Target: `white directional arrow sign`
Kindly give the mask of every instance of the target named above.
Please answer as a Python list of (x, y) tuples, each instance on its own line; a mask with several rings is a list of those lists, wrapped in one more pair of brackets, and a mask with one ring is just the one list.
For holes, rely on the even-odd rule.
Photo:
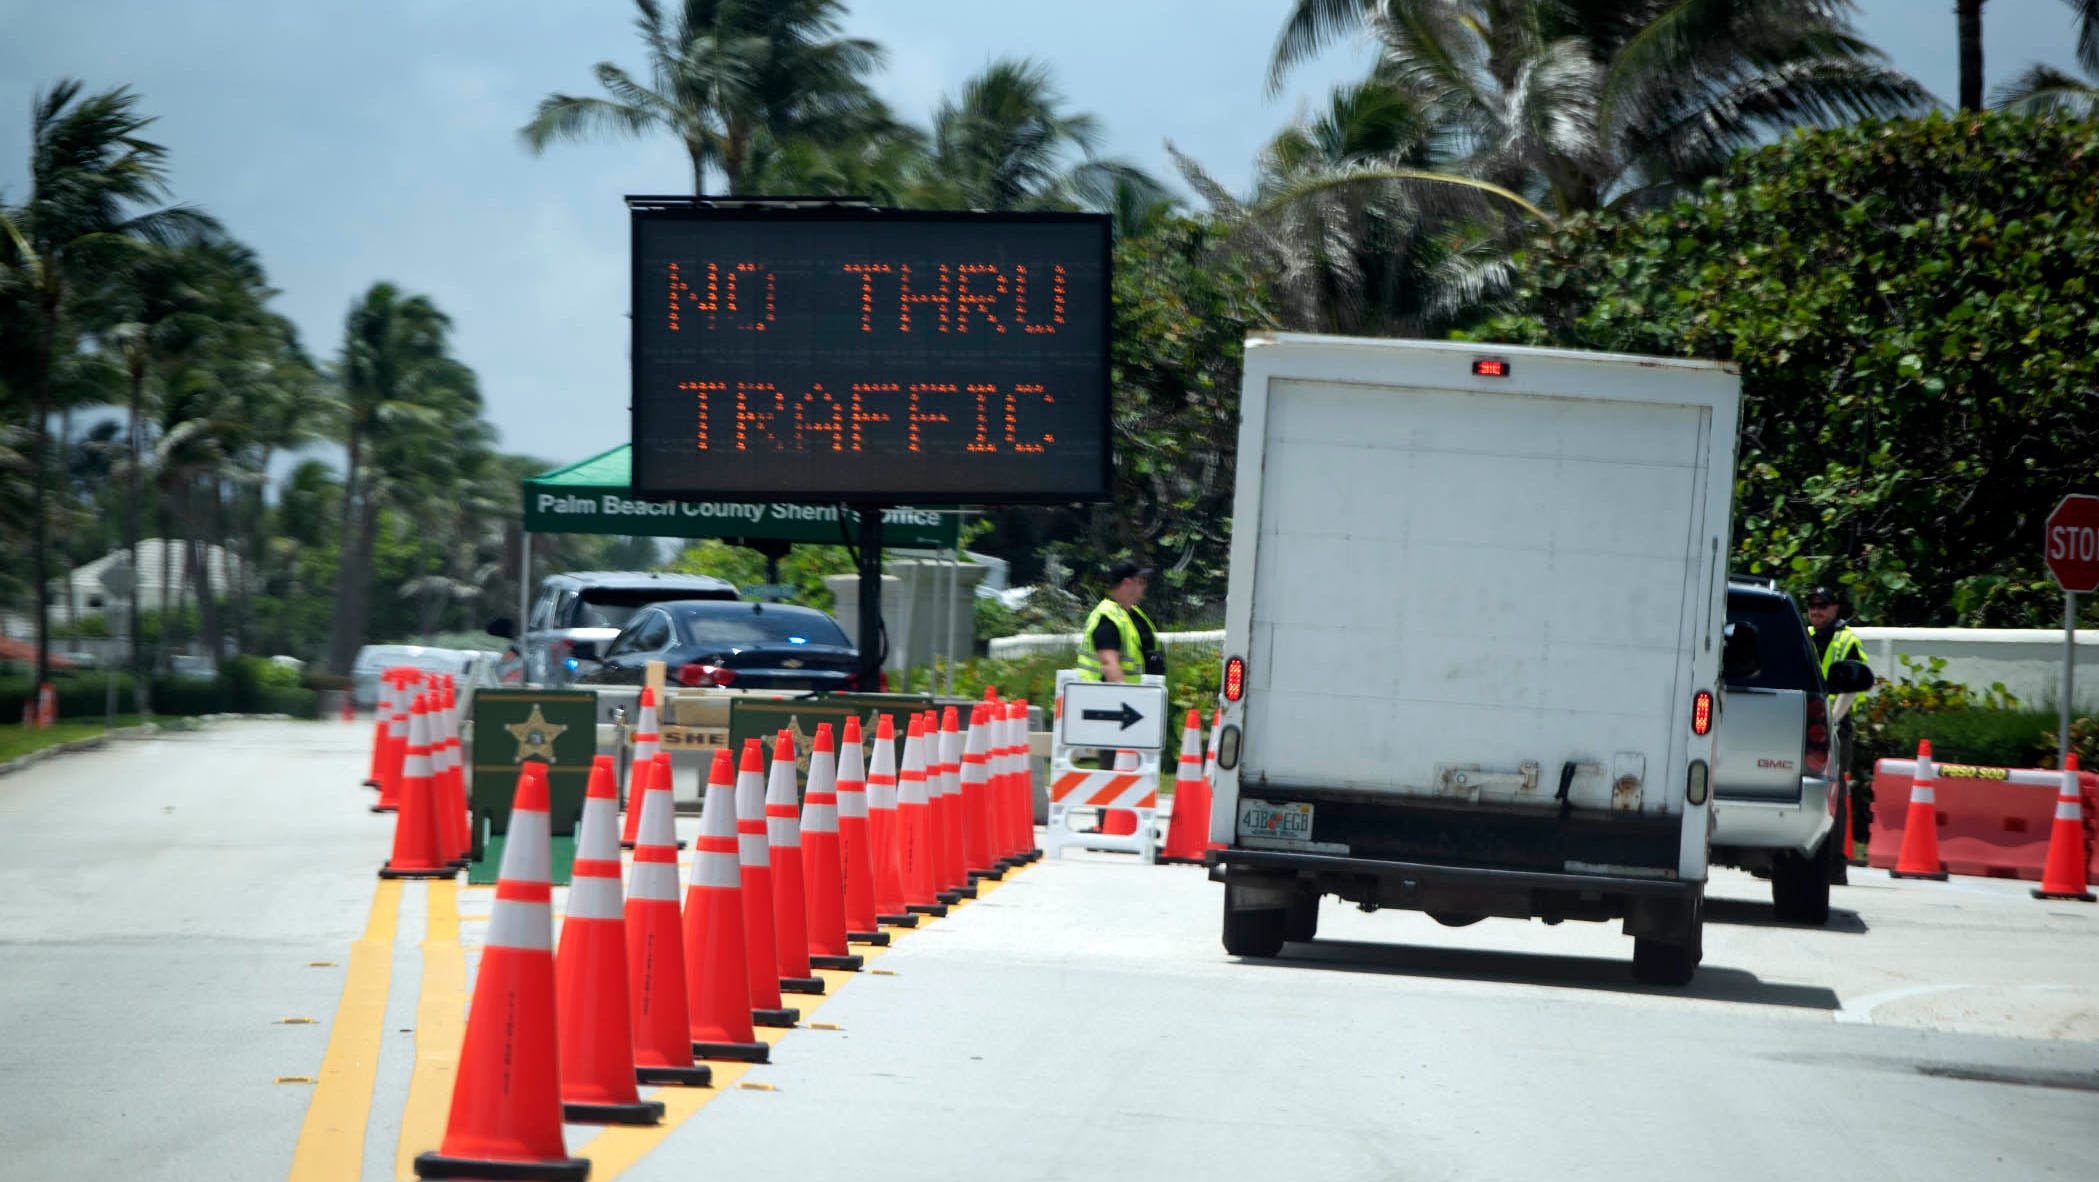
[(1066, 746), (1155, 750), (1162, 746), (1167, 699), (1164, 685), (1075, 681), (1065, 684), (1063, 710), (1059, 725), (1059, 741)]

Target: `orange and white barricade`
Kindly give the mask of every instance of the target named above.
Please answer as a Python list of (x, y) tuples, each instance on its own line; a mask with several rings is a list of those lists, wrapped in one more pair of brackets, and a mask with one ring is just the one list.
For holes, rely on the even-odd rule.
[[(1148, 747), (1122, 744), (1128, 736), (1118, 729), (1115, 764), (1111, 770), (1078, 766), (1075, 759), (1101, 748), (1092, 742), (1067, 742), (1077, 737), (1066, 723), (1073, 709), (1067, 699), (1072, 683), (1080, 680), (1076, 670), (1060, 670), (1057, 675), (1058, 716), (1053, 726), (1047, 824), (1042, 846), (1046, 855), (1055, 857), (1068, 847), (1134, 853), (1147, 863), (1155, 863), (1159, 836), (1156, 810), (1160, 777), (1160, 751), (1156, 737)], [(1110, 833), (1102, 826), (1091, 832), (1073, 828), (1074, 813), (1105, 818), (1111, 810), (1124, 810), (1137, 818), (1133, 833)], [(1146, 689), (1156, 686), (1159, 714), (1165, 709), (1163, 678), (1145, 677)], [(1150, 719), (1150, 733), (1158, 734), (1163, 718)]]

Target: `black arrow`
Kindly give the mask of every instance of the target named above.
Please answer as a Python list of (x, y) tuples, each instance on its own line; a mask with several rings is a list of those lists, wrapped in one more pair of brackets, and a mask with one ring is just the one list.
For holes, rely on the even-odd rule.
[(1120, 730), (1127, 730), (1144, 717), (1127, 702), (1122, 702), (1117, 710), (1102, 710), (1088, 709), (1082, 710), (1082, 718), (1087, 721), (1120, 721)]

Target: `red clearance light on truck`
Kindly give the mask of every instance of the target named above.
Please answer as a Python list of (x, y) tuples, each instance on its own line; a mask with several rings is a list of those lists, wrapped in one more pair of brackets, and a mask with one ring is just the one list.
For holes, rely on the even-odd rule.
[(1711, 731), (1713, 719), (1713, 696), (1710, 691), (1700, 690), (1694, 696), (1692, 719), (1694, 735), (1705, 736)]
[(1476, 358), (1472, 364), (1472, 372), (1475, 376), (1501, 378), (1509, 377), (1510, 367), (1506, 360), (1497, 358)]
[(1237, 702), (1243, 697), (1245, 666), (1243, 658), (1234, 656), (1226, 662), (1223, 681), (1223, 693), (1227, 701)]

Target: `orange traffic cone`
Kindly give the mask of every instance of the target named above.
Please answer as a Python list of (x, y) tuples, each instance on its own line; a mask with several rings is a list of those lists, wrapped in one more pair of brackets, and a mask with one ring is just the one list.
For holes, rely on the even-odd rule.
[(370, 809), (374, 812), (388, 812), (397, 810), (403, 768), (408, 743), (409, 713), (413, 699), (406, 688), (397, 686), (391, 714), (389, 718), (384, 753), (380, 769), (380, 797)]
[(965, 822), (960, 776), (963, 741), (957, 708), (945, 707), (940, 722), (940, 806), (945, 810), (942, 825), (943, 880), (948, 890), (960, 898), (975, 898), (977, 894), (966, 863), (964, 830)]
[(618, 799), (611, 756), (594, 758), (579, 827), (569, 897), (555, 962), (562, 1110), (567, 1122), (652, 1124), (660, 1122), (665, 1106), (639, 1099), (629, 1003), (617, 820)]
[(874, 748), (870, 758), (866, 784), (870, 857), (876, 915), (881, 924), (915, 928), (919, 919), (907, 909), (898, 856), (900, 841), (898, 830), (898, 787), (896, 774), (894, 726), (891, 715), (878, 715)]
[(1010, 739), (1009, 754), (1012, 764), (1010, 787), (1016, 848), (1022, 862), (1033, 862), (1041, 856), (1035, 844), (1033, 825), (1033, 777), (1027, 719), (1027, 703), (1025, 699), (1017, 699), (1008, 705), (1008, 720)]
[(797, 759), (789, 734), (783, 730), (777, 738), (765, 791), (764, 808), (771, 878), (776, 961), (779, 987), (786, 992), (817, 995), (825, 992), (825, 982), (813, 974), (810, 960), (804, 860), (798, 812)]
[(791, 1027), (800, 1019), (799, 1010), (783, 1007), (778, 970), (765, 801), (765, 772), (763, 750), (759, 739), (746, 739), (735, 783), (735, 811), (738, 840), (745, 963), (749, 981), (753, 1023), (766, 1026)]
[(896, 813), (897, 863), (907, 913), (946, 916), (947, 907), (937, 899), (933, 884), (933, 866), (937, 851), (933, 848), (931, 808), (926, 785), (926, 735), (923, 715), (915, 714), (909, 719), (902, 766), (899, 776)]
[(470, 838), (463, 778), (463, 751), (458, 732), (455, 693), (448, 677), (439, 690), (442, 707), (431, 715), (437, 735), (433, 745), (433, 798), (438, 819), (441, 850), (454, 864), (464, 867), (470, 862)]
[(377, 873), (383, 878), (448, 878), (456, 876), (458, 868), (441, 847), (440, 826), (430, 764), (430, 724), (426, 698), (418, 695), (413, 704), (405, 750), (392, 857)]
[(1207, 789), (1202, 777), (1201, 734), (1199, 711), (1190, 708), (1186, 713), (1176, 774), (1174, 806), (1164, 847), (1158, 860), (1168, 862), (1200, 862), (1203, 858), (1209, 822), (1209, 802)]
[(447, 1130), (440, 1150), (416, 1156), (414, 1170), (422, 1178), (484, 1178), (587, 1179), (590, 1162), (568, 1156), (563, 1138), (560, 1072), (558, 1062), (550, 887), (549, 799), (543, 762), (524, 763), (511, 812), (487, 938), (480, 961), (456, 1076)]
[(989, 707), (980, 701), (972, 706), (969, 726), (960, 760), (960, 782), (963, 823), (964, 860), (970, 879), (997, 878), (1004, 872), (997, 866), (992, 824), (992, 811), (988, 779)]
[(644, 686), (641, 691), (634, 740), (625, 824), (622, 836), (623, 848), (635, 848), (638, 830), (641, 796), (639, 770), (659, 753), (659, 721), (658, 708), (652, 687)]
[(845, 911), (837, 793), (837, 762), (830, 723), (819, 723), (814, 739), (800, 821), (804, 886), (804, 910), (809, 960), (814, 968), (857, 971), (863, 967), (863, 957), (850, 953)]
[(870, 823), (868, 814), (863, 756), (863, 739), (858, 717), (848, 715), (843, 725), (836, 786), (843, 903), (848, 940), (884, 946), (890, 942), (890, 934), (880, 930), (875, 908)]
[(2088, 858), (2082, 819), (2081, 792), (2077, 755), (2067, 756), (2041, 884), (2031, 892), (2037, 898), (2093, 902), (2096, 896), (2087, 889), (2086, 871)]
[(994, 699), (989, 703), (990, 715), (988, 722), (988, 790), (996, 865), (1002, 871), (1018, 866), (1023, 862), (1015, 837), (1016, 829), (1011, 788), (1012, 764), (1010, 745), (1010, 724), (1005, 703)]
[(711, 1082), (711, 1067), (694, 1063), (682, 921), (680, 916), (677, 854), (671, 794), (665, 768), (653, 760), (634, 765), (629, 809), (642, 815), (629, 889), (624, 908), (626, 949), (637, 1080), (642, 1083), (705, 1086)]
[(755, 1038), (745, 926), (744, 888), (738, 819), (738, 777), (727, 749), (717, 749), (705, 790), (700, 833), (696, 839), (684, 914), (690, 1050), (699, 1057), (762, 1063), (768, 1061), (769, 1045)]
[(1941, 859), (1936, 835), (1937, 819), (1934, 788), (1936, 776), (1929, 739), (1920, 740), (1909, 798), (1903, 837), (1896, 867), (1890, 871), (1891, 877), (1928, 879), (1942, 881), (1948, 877)]

